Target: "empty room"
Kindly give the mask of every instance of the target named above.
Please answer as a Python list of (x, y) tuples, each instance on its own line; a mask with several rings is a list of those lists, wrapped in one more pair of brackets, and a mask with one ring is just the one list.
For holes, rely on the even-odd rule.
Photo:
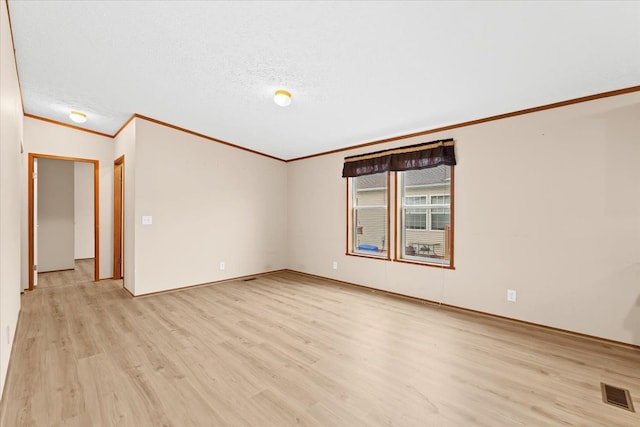
[(640, 426), (640, 23), (640, 1), (507, 2), (461, 1), (77, 1), (1, 0), (0, 5), (0, 357), (0, 426)]

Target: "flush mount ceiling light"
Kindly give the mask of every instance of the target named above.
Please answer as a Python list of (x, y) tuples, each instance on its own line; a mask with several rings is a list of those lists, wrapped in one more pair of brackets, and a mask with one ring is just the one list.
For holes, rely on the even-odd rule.
[(76, 111), (72, 111), (69, 116), (71, 120), (77, 123), (85, 123), (87, 120), (87, 115), (84, 113)]
[(285, 107), (291, 104), (291, 95), (288, 91), (280, 89), (282, 90), (276, 90), (274, 97), (274, 101), (278, 106)]

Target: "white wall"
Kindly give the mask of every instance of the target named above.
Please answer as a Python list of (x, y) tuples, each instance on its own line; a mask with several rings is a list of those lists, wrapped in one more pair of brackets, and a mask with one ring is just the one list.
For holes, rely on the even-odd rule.
[[(288, 163), (289, 265), (291, 269), (453, 305), (619, 341), (640, 345), (640, 162), (640, 92), (628, 94), (359, 149)], [(346, 184), (341, 172), (344, 157), (352, 155), (450, 137), (455, 139), (458, 164), (455, 173), (455, 271), (346, 256)], [(507, 288), (518, 290), (518, 300), (516, 304), (505, 301)], [(338, 261), (338, 270), (331, 269), (333, 260)]]
[(0, 236), (0, 395), (4, 390), (4, 385), (20, 308), (20, 283), (21, 279), (20, 260), (20, 226), (21, 222), (20, 207), (20, 181), (21, 177), (20, 144), (23, 137), (21, 100), (9, 25), (6, 1), (0, 3)]
[[(113, 239), (113, 161), (114, 139), (93, 134), (54, 124), (33, 118), (24, 117), (24, 147), (25, 153), (47, 154), (59, 156), (99, 160), (99, 199), (100, 273), (99, 278), (112, 278)], [(24, 219), (22, 227), (22, 256), (23, 286), (27, 285), (28, 258), (27, 189), (27, 159), (25, 154), (23, 158), (23, 175), (20, 181), (22, 198), (22, 215)]]
[[(136, 119), (130, 122), (120, 133), (115, 139), (114, 143), (114, 154), (111, 162), (113, 171), (113, 161), (124, 155), (124, 167), (123, 171), (124, 187), (123, 207), (124, 247), (124, 261), (123, 276), (124, 286), (130, 293), (135, 294), (135, 221), (136, 214), (135, 191), (135, 157), (136, 135)], [(111, 216), (113, 219), (113, 212)]]
[[(217, 143), (141, 119), (136, 119), (135, 186), (135, 295), (282, 269), (286, 267), (286, 163)], [(153, 217), (153, 225), (141, 225), (141, 218), (145, 214)], [(225, 271), (218, 268), (221, 261), (226, 263)]]
[(66, 270), (75, 268), (74, 249), (74, 162), (68, 161), (42, 158), (38, 160), (37, 199), (37, 268), (39, 272)]
[(75, 228), (75, 259), (86, 259), (94, 257), (94, 169), (93, 163), (81, 162), (74, 162), (74, 206)]

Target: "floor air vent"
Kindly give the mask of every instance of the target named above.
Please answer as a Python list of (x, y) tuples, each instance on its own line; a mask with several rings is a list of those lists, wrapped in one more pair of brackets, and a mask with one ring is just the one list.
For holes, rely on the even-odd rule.
[(254, 278), (251, 278), (243, 279), (244, 283), (245, 282), (256, 280), (255, 276)]
[(601, 387), (603, 399), (604, 402), (617, 407), (628, 410), (628, 411), (635, 412), (633, 406), (630, 394), (628, 390), (612, 386), (607, 384), (601, 383)]

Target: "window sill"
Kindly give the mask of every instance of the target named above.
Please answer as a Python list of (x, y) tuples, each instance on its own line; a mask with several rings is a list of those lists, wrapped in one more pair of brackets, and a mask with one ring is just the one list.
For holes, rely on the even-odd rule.
[(391, 261), (391, 259), (388, 254), (383, 256), (378, 256), (370, 254), (365, 253), (351, 252), (351, 253), (347, 251), (345, 255), (363, 258), (373, 259), (385, 261)]
[(438, 268), (440, 269), (455, 270), (455, 267), (453, 265), (449, 265), (437, 263), (431, 263), (424, 261), (417, 261), (405, 259), (399, 259), (397, 258), (393, 260), (395, 262), (416, 265), (421, 266)]

